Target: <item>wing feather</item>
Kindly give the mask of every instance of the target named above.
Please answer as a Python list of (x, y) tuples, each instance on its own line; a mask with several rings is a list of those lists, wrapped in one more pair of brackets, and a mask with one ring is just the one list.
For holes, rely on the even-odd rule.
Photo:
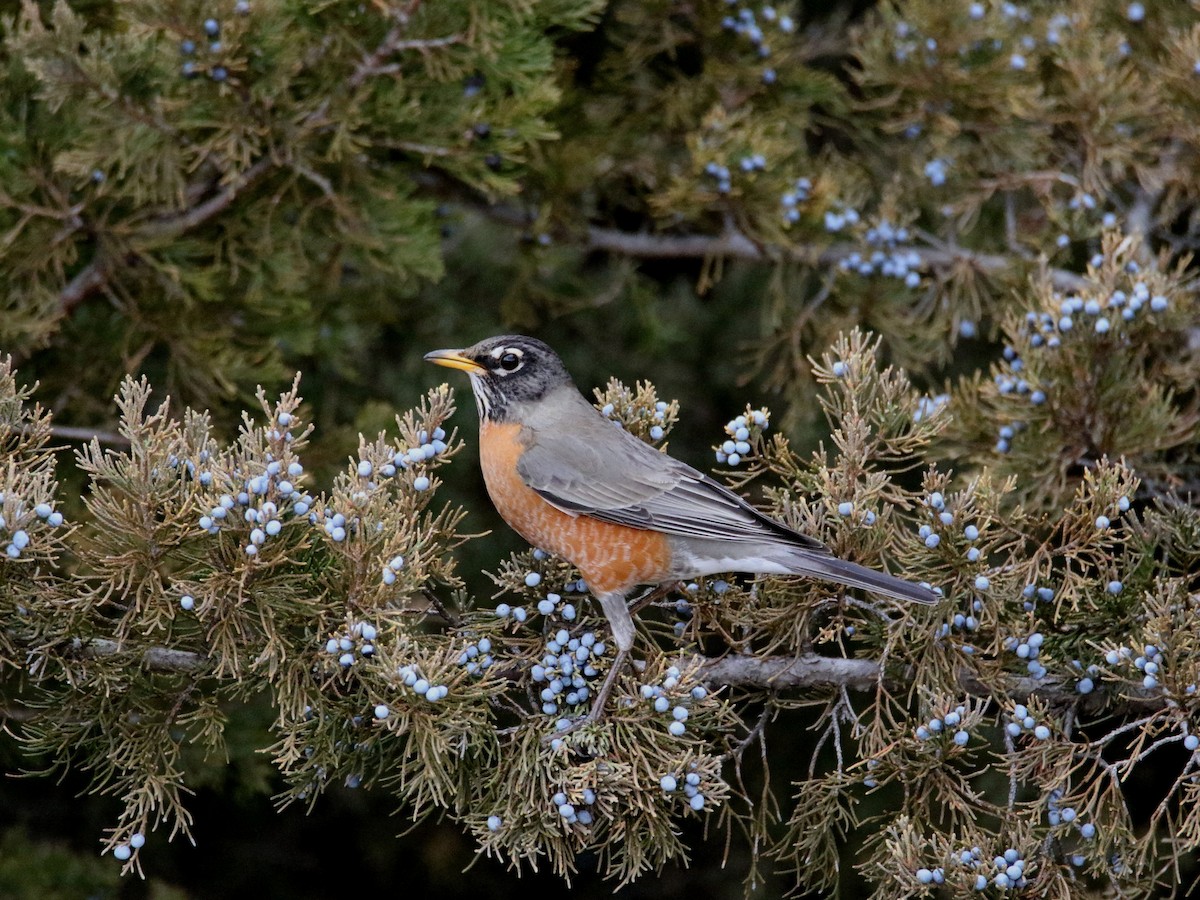
[(822, 543), (792, 530), (762, 514), (736, 494), (694, 468), (656, 450), (598, 415), (593, 423), (569, 433), (539, 431), (531, 435), (517, 467), (524, 482), (555, 507), (574, 515), (585, 515), (616, 524), (646, 530), (656, 530), (681, 537), (740, 542), (777, 541), (823, 551)]

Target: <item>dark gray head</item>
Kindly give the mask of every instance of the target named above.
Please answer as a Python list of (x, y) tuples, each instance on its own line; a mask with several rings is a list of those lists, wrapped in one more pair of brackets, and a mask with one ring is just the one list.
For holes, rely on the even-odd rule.
[(502, 335), (485, 339), (469, 347), (456, 350), (439, 350), (425, 354), (424, 359), (439, 365), (463, 370), (469, 374), (481, 418), (503, 421), (509, 408), (514, 404), (535, 402), (557, 388), (575, 385), (558, 355), (542, 341), (524, 335)]

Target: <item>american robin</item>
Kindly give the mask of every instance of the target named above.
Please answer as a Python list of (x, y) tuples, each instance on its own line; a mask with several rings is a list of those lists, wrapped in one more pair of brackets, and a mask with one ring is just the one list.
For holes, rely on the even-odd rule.
[(833, 556), (823, 544), (759, 512), (741, 497), (694, 468), (651, 447), (600, 414), (577, 389), (560, 358), (543, 342), (526, 336), (506, 335), (486, 339), (466, 349), (433, 351), (424, 356), (427, 361), (468, 372), (480, 417), (479, 453), (487, 491), (504, 521), (534, 546), (563, 557), (578, 568), (609, 622), (619, 652), (586, 720), (595, 721), (634, 641), (634, 624), (625, 600), (637, 585), (660, 585), (688, 578), (729, 572), (811, 576), (907, 601), (934, 603), (939, 598), (929, 589)]

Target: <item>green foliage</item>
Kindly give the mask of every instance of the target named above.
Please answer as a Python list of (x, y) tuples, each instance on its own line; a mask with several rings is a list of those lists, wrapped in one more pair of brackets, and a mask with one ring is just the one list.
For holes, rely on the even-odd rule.
[[(105, 900), (118, 896), (119, 874), (96, 859), (81, 859), (66, 848), (33, 841), (20, 831), (10, 830), (0, 840), (0, 891), (5, 897), (22, 898), (44, 898), (48, 900), (69, 900), (83, 896)], [(34, 873), (31, 884), (30, 872)]]
[[(312, 811), (344, 785), (385, 795), (407, 822), (444, 817), (505, 866), (575, 879), (591, 866), (618, 886), (688, 860), (700, 828), (727, 845), (751, 888), (773, 867), (799, 891), (958, 896), (1003, 896), (1152, 895), (1178, 887), (1198, 863), (1200, 698), (1197, 289), (1200, 17), (1186, 2), (931, 2), (765, 6), (581, 0), (516, 2), (24, 2), (0, 21), (0, 346), (0, 712), (29, 769), (77, 776), (112, 803), (102, 846), (139, 873), (153, 856), (139, 836), (195, 837), (193, 792), (226, 779)], [(452, 393), (418, 372), (421, 351), (517, 326), (551, 340), (608, 417), (660, 450), (713, 449), (717, 477), (838, 555), (936, 585), (944, 601), (913, 610), (798, 578), (701, 579), (638, 598), (636, 667), (620, 674), (603, 720), (567, 732), (612, 664), (604, 621), (568, 561), (473, 540), (487, 521), (459, 455)], [(55, 853), (10, 832), (0, 856)], [(59, 446), (98, 422), (71, 459)], [(88, 864), (78, 883), (113, 890)]]
[[(8, 149), (0, 160), (5, 240), (0, 256), (8, 288), (0, 340), (13, 350), (84, 339), (62, 321), (93, 289), (102, 288), (112, 301), (110, 311), (90, 310), (88, 328), (105, 330), (118, 321), (124, 334), (102, 350), (118, 372), (131, 360), (160, 359), (172, 384), (209, 399), (246, 386), (256, 377), (282, 377), (279, 339), (312, 354), (313, 327), (322, 321), (345, 272), (360, 300), (353, 319), (366, 325), (386, 317), (382, 297), (411, 295), (416, 286), (443, 273), (434, 201), (418, 194), (412, 175), (430, 167), (492, 197), (517, 191), (513, 168), (535, 143), (555, 136), (546, 118), (558, 97), (553, 49), (546, 30), (582, 28), (595, 12), (590, 3), (527, 5), (303, 3), (263, 2), (217, 17), (218, 34), (205, 33), (211, 3), (115, 3), (97, 23), (62, 1), (45, 8), (29, 0), (3, 24), (3, 51), (9, 73), (2, 96)], [(473, 127), (490, 122), (486, 138)]]

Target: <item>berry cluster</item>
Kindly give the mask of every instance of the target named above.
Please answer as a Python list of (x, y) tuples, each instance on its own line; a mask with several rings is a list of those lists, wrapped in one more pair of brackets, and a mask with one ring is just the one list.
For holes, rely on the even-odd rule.
[[(703, 173), (714, 180), (716, 191), (722, 195), (730, 193), (732, 187), (732, 173), (729, 167), (711, 160), (704, 167)], [(765, 170), (767, 165), (765, 157), (761, 154), (756, 153), (742, 156), (737, 163), (737, 168), (743, 173), (748, 175)]]
[[(1153, 690), (1159, 686), (1159, 679), (1164, 661), (1163, 649), (1154, 644), (1145, 644), (1141, 655), (1134, 657), (1132, 651), (1126, 647), (1110, 650), (1106, 653), (1105, 660), (1108, 665), (1115, 666), (1124, 661), (1132, 660), (1134, 667), (1143, 674), (1142, 685), (1147, 690)], [(1195, 688), (1193, 684), (1188, 688), (1188, 693), (1194, 693)]]
[(672, 736), (681, 737), (686, 733), (686, 722), (691, 714), (688, 705), (692, 700), (701, 701), (707, 696), (707, 689), (701, 685), (695, 685), (689, 689), (681, 685), (681, 675), (679, 667), (671, 666), (666, 671), (664, 679), (658, 684), (642, 684), (639, 689), (641, 697), (653, 705), (654, 711), (664, 714), (670, 714), (671, 721), (667, 729)]
[(356, 660), (356, 653), (364, 659), (371, 658), (375, 653), (374, 642), (377, 636), (377, 629), (373, 624), (359, 622), (351, 624), (345, 633), (337, 637), (330, 637), (325, 644), (325, 652), (338, 657), (338, 664), (344, 668), (349, 668)]
[(625, 428), (641, 439), (653, 442), (661, 441), (677, 421), (678, 405), (659, 399), (651, 386), (639, 384), (635, 390), (628, 389), (618, 381), (612, 380), (602, 393), (597, 392), (600, 403), (598, 407), (602, 415), (613, 421), (614, 425)]
[(577, 618), (577, 609), (572, 603), (564, 603), (561, 594), (550, 592), (537, 605), (537, 609), (540, 614), (547, 617), (558, 615), (565, 621), (572, 622)]
[(879, 782), (871, 773), (880, 767), (880, 760), (875, 758), (867, 759), (867, 764), (868, 775), (864, 777), (863, 782), (864, 786), (870, 789), (877, 787)]
[(432, 685), (429, 680), (421, 676), (414, 665), (406, 665), (398, 668), (397, 673), (402, 679), (405, 686), (409, 687), (418, 695), (431, 702), (437, 702), (445, 698), (449, 692), (449, 688), (445, 685)]
[(835, 233), (848, 226), (856, 225), (860, 220), (860, 213), (855, 209), (839, 203), (832, 208), (826, 211), (824, 215), (824, 225), (827, 231)]
[(511, 606), (510, 604), (502, 602), (495, 607), (495, 615), (501, 619), (506, 619), (511, 616), (517, 623), (524, 623), (529, 615), (523, 606)]
[(114, 859), (123, 862), (131, 858), (133, 851), (137, 850), (144, 846), (145, 842), (145, 837), (143, 833), (137, 832), (130, 836), (128, 842), (119, 844), (113, 848), (113, 855)]
[(491, 655), (492, 643), (489, 638), (484, 637), (468, 645), (460, 655), (458, 662), (464, 667), (468, 674), (481, 674), (492, 665), (494, 661)]
[[(936, 636), (939, 640), (948, 637), (953, 629), (968, 633), (972, 633), (978, 630), (980, 624), (977, 614), (983, 610), (983, 601), (979, 598), (974, 598), (971, 602), (970, 613), (955, 613), (950, 622), (943, 622), (938, 631)], [(965, 655), (973, 655), (977, 648), (969, 643), (962, 643), (959, 648)]]
[(1013, 651), (1019, 658), (1027, 661), (1027, 671), (1036, 680), (1041, 680), (1047, 675), (1047, 669), (1038, 659), (1045, 637), (1039, 632), (1035, 631), (1025, 638), (1007, 637), (1004, 642), (1005, 649)]
[(1053, 601), (1055, 592), (1053, 588), (1045, 586), (1039, 586), (1033, 583), (1025, 585), (1022, 591), (1023, 605), (1025, 612), (1033, 612), (1037, 602), (1049, 603)]
[[(397, 471), (430, 460), (444, 452), (447, 448), (445, 430), (437, 426), (432, 432), (422, 429), (418, 435), (418, 444), (397, 452), (391, 463), (381, 467), (380, 474), (386, 477), (394, 477)], [(422, 475), (414, 479), (413, 488), (419, 491), (427, 490), (430, 485), (428, 477)]]
[(715, 450), (715, 456), (718, 463), (736, 466), (752, 452), (752, 441), (769, 428), (769, 411), (762, 408), (755, 410), (749, 410), (744, 414), (738, 416), (726, 423), (725, 432), (729, 437)]
[(1035, 738), (1040, 741), (1048, 740), (1052, 733), (1047, 725), (1038, 723), (1024, 704), (1017, 704), (1012, 711), (1011, 720), (1005, 727), (1008, 735), (1013, 738), (1018, 737), (1027, 732), (1032, 732)]
[(812, 188), (812, 181), (806, 177), (800, 177), (794, 183), (793, 187), (782, 194), (780, 200), (783, 217), (786, 223), (791, 224), (798, 222), (801, 216), (799, 205), (809, 200)]
[(654, 413), (651, 415), (655, 422), (651, 427), (649, 433), (650, 438), (654, 441), (661, 441), (665, 435), (665, 431), (662, 423), (664, 422), (670, 405), (665, 401), (657, 401)]
[[(735, 15), (727, 15), (722, 20), (722, 28), (748, 40), (757, 56), (763, 59), (768, 58), (772, 52), (763, 25), (759, 24), (760, 17), (768, 28), (773, 28), (783, 35), (790, 35), (796, 31), (796, 23), (789, 15), (779, 13), (773, 6), (765, 5), (757, 12), (748, 7), (739, 7)], [(774, 84), (777, 77), (774, 69), (767, 67), (762, 74), (762, 80), (766, 85)], [(738, 4), (739, 0), (724, 0), (730, 7)]]
[(914, 424), (918, 423), (926, 418), (931, 418), (950, 402), (950, 395), (944, 393), (927, 397), (923, 396), (918, 400), (917, 405), (912, 417)]
[[(855, 515), (858, 508), (853, 501), (840, 501), (837, 506), (837, 511), (838, 515), (844, 518), (849, 518)], [(872, 510), (863, 510), (860, 517), (863, 524), (870, 526), (874, 524), (877, 520), (877, 514)], [(835, 368), (840, 364), (835, 363)]]
[[(903, 280), (907, 287), (914, 288), (920, 284), (920, 276), (917, 270), (923, 260), (916, 251), (899, 249), (897, 245), (909, 239), (908, 228), (892, 226), (887, 220), (882, 220), (878, 225), (867, 229), (864, 237), (868, 246), (877, 248), (867, 258), (857, 252), (850, 254), (839, 263), (839, 268), (844, 272), (857, 274), (865, 277), (877, 274)], [(829, 228), (829, 213), (825, 223)]]
[[(683, 784), (683, 794), (692, 810), (698, 812), (704, 809), (707, 801), (701, 790), (702, 780), (700, 774), (694, 771), (690, 771), (682, 776)], [(679, 779), (676, 774), (664, 774), (659, 781), (659, 785), (662, 791), (667, 794), (673, 794), (679, 789)]]
[(593, 821), (593, 815), (590, 809), (577, 807), (592, 807), (596, 800), (596, 793), (590, 788), (584, 788), (577, 800), (570, 802), (566, 792), (560, 791), (553, 795), (551, 800), (560, 818), (570, 825), (578, 824), (585, 826), (591, 825)]
[[(283, 529), (282, 516), (289, 510), (280, 508), (281, 503), (291, 503), (290, 513), (299, 516), (309, 515), (313, 498), (295, 488), (293, 481), (305, 473), (302, 464), (295, 459), (286, 466), (269, 452), (267, 464), (261, 471), (243, 478), (229, 492), (221, 494), (216, 503), (198, 519), (198, 526), (212, 536), (218, 534), (224, 529), (233, 528), (237, 513), (251, 528), (244, 550), (248, 556), (255, 556), (269, 537), (277, 536)], [(276, 418), (277, 424), (286, 430), (294, 421), (290, 413), (280, 412)], [(273, 429), (268, 436), (274, 441), (289, 440), (292, 434)], [(212, 486), (212, 474), (206, 470), (200, 472), (196, 479), (204, 486)], [(207, 461), (207, 452), (201, 452), (200, 459), (202, 464)], [(193, 464), (189, 460), (186, 464), (190, 468)]]
[[(1061, 789), (1055, 789), (1050, 792), (1047, 798), (1047, 821), (1052, 826), (1076, 823), (1077, 817), (1077, 812), (1073, 807), (1065, 806), (1060, 805), (1064, 794)], [(1080, 831), (1086, 839), (1094, 838), (1096, 830), (1094, 825), (1087, 825), (1079, 824)]]
[(918, 536), (928, 549), (935, 549), (940, 545), (942, 538), (940, 532), (934, 531), (935, 527), (948, 527), (954, 523), (954, 514), (945, 509), (945, 497), (940, 491), (933, 491), (925, 501), (925, 506), (930, 510), (934, 517), (933, 524), (922, 524), (918, 530)]
[(382, 582), (386, 585), (390, 585), (394, 584), (399, 572), (403, 568), (405, 561), (403, 555), (396, 555), (389, 560), (384, 566), (382, 572)]
[[(680, 597), (675, 602), (674, 609), (679, 618), (674, 624), (673, 628), (676, 638), (682, 638), (688, 623), (694, 615), (690, 601), (685, 597)], [(684, 589), (687, 594), (694, 595), (700, 590), (697, 582), (689, 582)]]
[[(1074, 334), (1090, 332), (1098, 336), (1117, 334), (1126, 323), (1134, 323), (1141, 311), (1146, 308), (1152, 313), (1162, 313), (1170, 308), (1169, 298), (1164, 294), (1154, 294), (1144, 280), (1136, 279), (1127, 290), (1114, 290), (1105, 297), (1082, 297), (1076, 294), (1053, 294), (1054, 311), (1027, 311), (1022, 327), (1031, 348), (1040, 351), (1056, 350)], [(1025, 363), (1015, 348), (1008, 346), (1003, 350), (1004, 362), (994, 376), (995, 386), (1001, 395), (1026, 397), (1032, 406), (1041, 406), (1047, 402), (1046, 390), (1024, 375)], [(1024, 427), (1023, 422), (1015, 421), (1001, 428), (995, 448), (998, 453), (1007, 453), (1016, 432)], [(1101, 256), (1093, 263), (1103, 263), (1105, 257)], [(1085, 325), (1080, 327), (1080, 316)]]
[[(1026, 884), (1025, 868), (1026, 863), (1019, 849), (1010, 847), (992, 859), (994, 873), (990, 880), (990, 884), (1002, 890), (1023, 888)], [(978, 848), (972, 848), (971, 851), (962, 851), (959, 861), (975, 870), (984, 868), (985, 864)], [(983, 891), (988, 887), (989, 880), (984, 872), (977, 872), (974, 885), (976, 890)]]
[(929, 741), (939, 737), (949, 737), (955, 745), (962, 747), (967, 745), (970, 739), (970, 735), (963, 724), (963, 720), (967, 713), (966, 705), (960, 705), (940, 717), (934, 717), (926, 724), (917, 727), (915, 731), (916, 738), (921, 741)]
[(710, 162), (705, 165), (704, 172), (716, 182), (716, 189), (718, 193), (727, 194), (730, 192), (732, 186), (731, 175), (729, 168), (723, 165), (714, 162)]
[(345, 515), (328, 508), (310, 513), (310, 521), (315, 525), (320, 525), (328, 537), (336, 543), (343, 542), (350, 533), (356, 528), (357, 519), (348, 519)]
[(949, 165), (946, 159), (936, 158), (929, 161), (924, 167), (924, 173), (932, 185), (936, 187), (944, 185)]
[(915, 876), (919, 883), (924, 885), (935, 884), (940, 885), (944, 883), (945, 875), (943, 867), (940, 866), (933, 869), (923, 867), (916, 870)]
[[(603, 641), (598, 640), (594, 632), (590, 630), (573, 639), (566, 629), (560, 629), (547, 641), (541, 662), (531, 666), (532, 682), (545, 685), (540, 694), (542, 712), (547, 715), (559, 715), (560, 701), (571, 707), (576, 707), (586, 702), (591, 694), (588, 680), (596, 677), (598, 673), (595, 663), (604, 655), (607, 648)], [(570, 726), (570, 721), (562, 720), (560, 730)]]
[(1100, 674), (1100, 670), (1099, 666), (1093, 664), (1089, 665), (1085, 669), (1081, 661), (1076, 659), (1071, 661), (1071, 666), (1076, 672), (1081, 673), (1081, 677), (1076, 681), (1076, 689), (1078, 693), (1086, 695), (1091, 693), (1095, 688), (1095, 680)]
[(32, 510), (27, 510), (21, 500), (11, 494), (0, 492), (0, 532), (7, 531), (6, 556), (11, 559), (18, 559), (30, 544), (31, 538), (28, 529), (36, 520), (40, 520), (53, 529), (65, 524), (61, 513), (54, 510), (50, 503), (42, 502), (36, 504)]
[[(181, 75), (187, 78), (195, 77), (206, 67), (209, 77), (216, 82), (223, 82), (229, 77), (229, 69), (223, 58), (225, 48), (222, 38), (222, 25), (218, 19), (210, 17), (203, 21), (201, 45), (206, 43), (205, 48), (201, 48), (195, 39), (185, 38), (180, 43), (180, 53), (184, 58), (180, 68)], [(244, 16), (250, 13), (250, 4), (244, 0), (238, 0), (234, 7), (236, 14)], [(199, 64), (194, 58), (201, 49), (206, 49), (211, 58), (207, 61)]]

